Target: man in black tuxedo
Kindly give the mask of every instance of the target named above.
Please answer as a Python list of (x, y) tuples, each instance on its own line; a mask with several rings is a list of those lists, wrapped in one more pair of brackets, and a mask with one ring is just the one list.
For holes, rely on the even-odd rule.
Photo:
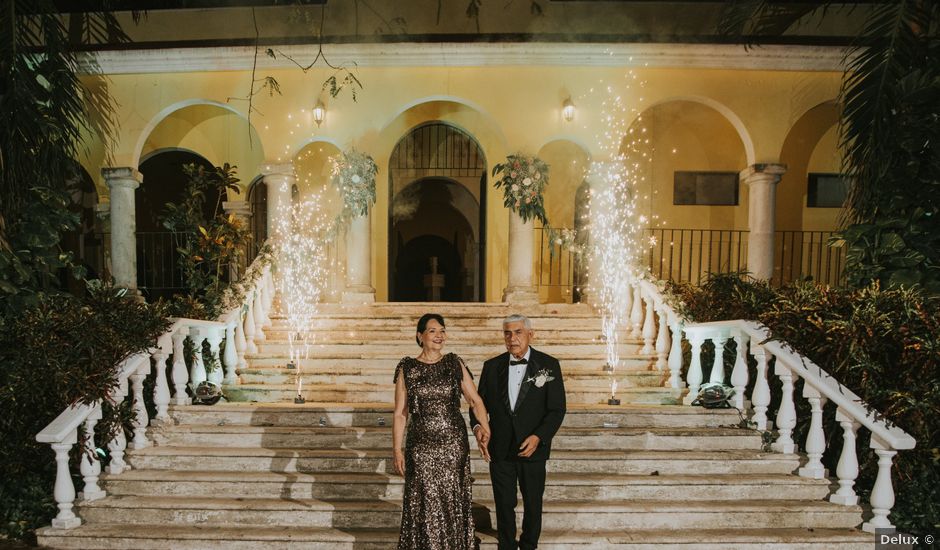
[[(489, 467), (496, 509), (499, 550), (536, 549), (541, 530), (542, 503), (546, 474), (546, 461), (549, 457), (552, 439), (562, 423), (566, 410), (566, 399), (560, 364), (555, 358), (529, 347), (533, 333), (530, 320), (522, 315), (511, 315), (504, 320), (503, 329), (505, 344), (508, 351), (485, 362), (479, 381), (478, 391), (488, 411), (491, 435), (488, 441), (471, 409), (470, 420), (479, 446), (490, 459)], [(522, 492), (524, 512), (520, 540), (516, 541), (515, 508), (517, 504), (517, 486)]]

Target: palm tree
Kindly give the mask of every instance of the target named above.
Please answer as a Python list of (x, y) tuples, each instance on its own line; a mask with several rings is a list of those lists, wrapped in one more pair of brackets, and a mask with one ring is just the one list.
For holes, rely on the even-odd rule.
[(820, 2), (814, 3), (785, 3), (762, 0), (731, 1), (726, 5), (719, 31), (751, 44), (783, 33), (815, 15), (844, 15), (844, 10), (867, 10), (866, 23), (846, 52), (841, 93), (840, 145), (844, 153), (844, 172), (852, 182), (841, 234), (847, 250), (847, 272), (849, 283), (860, 287), (876, 279), (888, 286), (919, 285), (931, 294), (940, 294), (940, 118), (940, 64), (938, 60), (937, 28), (940, 4), (931, 0), (895, 0), (867, 3)]

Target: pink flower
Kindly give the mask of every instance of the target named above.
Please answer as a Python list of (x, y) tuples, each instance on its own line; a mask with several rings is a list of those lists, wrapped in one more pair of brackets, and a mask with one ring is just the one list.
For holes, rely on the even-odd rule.
[(512, 171), (510, 175), (511, 178), (515, 179), (517, 177), (517, 173), (516, 171)]
[(530, 204), (531, 202), (531, 198), (526, 198), (525, 201), (526, 204)]

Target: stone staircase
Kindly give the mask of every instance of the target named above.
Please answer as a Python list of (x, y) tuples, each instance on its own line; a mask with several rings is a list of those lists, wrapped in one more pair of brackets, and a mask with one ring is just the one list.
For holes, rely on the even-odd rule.
[[(276, 316), (236, 387), (226, 388), (231, 401), (210, 407), (171, 407), (172, 423), (150, 427), (155, 446), (128, 452), (131, 469), (118, 476), (101, 476), (109, 497), (76, 507), (85, 524), (73, 530), (41, 529), (40, 543), (57, 548), (224, 549), (395, 549), (404, 481), (391, 473), (392, 373), (399, 358), (417, 353), (413, 329), (419, 313), (438, 309), (448, 318), (449, 350), (462, 355), (477, 375), (484, 359), (501, 352), (500, 321), (510, 311), (502, 304), (378, 304), (371, 306), (326, 306), (318, 323), (317, 340), (297, 370), (286, 370), (286, 322)], [(621, 338), (626, 365), (617, 374), (623, 406), (607, 407), (608, 382), (601, 370), (604, 360), (599, 323), (586, 306), (553, 305), (528, 308), (537, 332), (533, 345), (561, 359), (570, 409), (553, 446), (546, 489), (541, 549), (735, 548), (871, 548), (872, 536), (855, 529), (861, 522), (861, 508), (827, 503), (829, 481), (798, 478), (799, 456), (763, 452), (760, 433), (740, 427), (737, 411), (703, 409), (674, 405), (682, 395), (663, 387), (652, 357), (641, 355), (639, 341)], [(486, 465), (473, 450), (475, 519), (482, 548), (495, 548), (495, 514)], [(306, 405), (293, 405), (297, 375), (302, 376)]]

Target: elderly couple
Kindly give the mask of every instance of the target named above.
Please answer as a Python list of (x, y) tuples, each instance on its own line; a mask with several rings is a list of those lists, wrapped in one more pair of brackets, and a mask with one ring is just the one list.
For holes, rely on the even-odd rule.
[[(536, 549), (541, 529), (542, 500), (551, 441), (566, 414), (566, 399), (559, 361), (528, 346), (533, 334), (530, 320), (521, 315), (512, 315), (503, 320), (503, 335), (507, 352), (486, 361), (476, 388), (471, 374), (460, 356), (442, 353), (446, 338), (445, 320), (439, 314), (425, 314), (417, 323), (416, 340), (422, 351), (415, 357), (402, 358), (395, 371), (395, 406), (393, 428), (394, 469), (405, 477), (404, 498), (398, 550), (469, 550), (475, 547), (474, 525), (471, 513), (472, 493), (468, 436), (460, 405), (461, 393), (470, 405), (470, 422), (482, 456), (488, 462), (495, 503), (499, 550)], [(517, 488), (522, 492), (524, 513), (520, 539), (516, 539)], [(407, 440), (403, 451), (402, 444), (407, 422)]]

